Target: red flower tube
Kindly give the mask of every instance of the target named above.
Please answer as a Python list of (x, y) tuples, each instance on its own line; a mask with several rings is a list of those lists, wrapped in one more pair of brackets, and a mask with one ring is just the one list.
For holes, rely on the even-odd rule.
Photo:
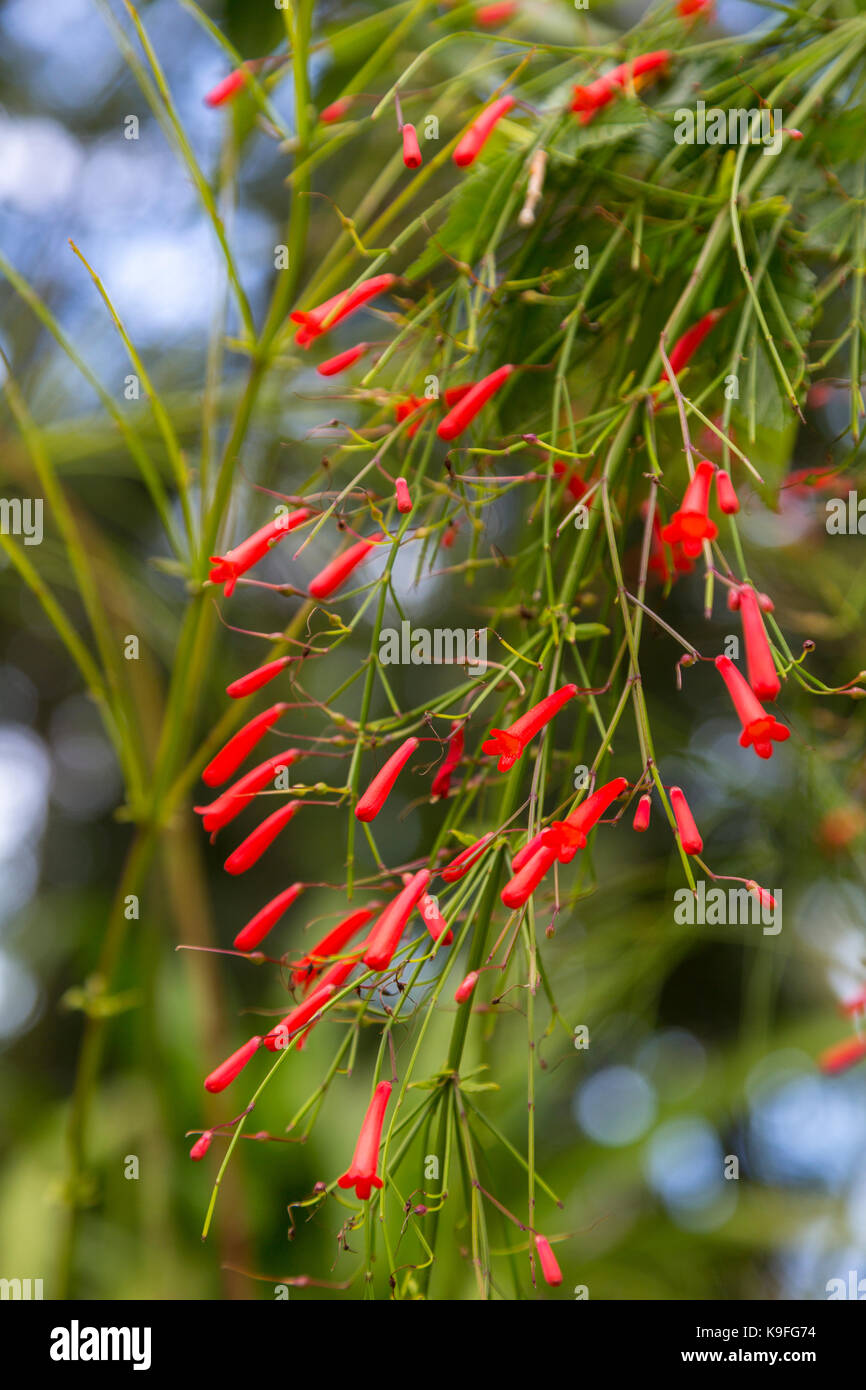
[(777, 902), (773, 895), (766, 889), (757, 884), (755, 880), (747, 880), (745, 886), (747, 889), (758, 901), (761, 907), (774, 912)]
[(345, 291), (310, 310), (294, 310), (290, 316), (291, 321), (301, 326), (294, 340), (302, 346), (307, 346), (312, 339), (329, 331), (337, 324), (354, 313), (369, 301), (390, 289), (398, 278), (393, 274), (387, 273), (362, 281), (352, 289)]
[(661, 531), (662, 540), (670, 544), (681, 542), (686, 555), (695, 558), (700, 554), (703, 542), (714, 540), (718, 533), (715, 523), (710, 520), (708, 515), (710, 488), (715, 466), (705, 459), (699, 463), (684, 495), (681, 506), (673, 515), (670, 521)]
[(203, 816), (203, 828), (209, 833), (215, 832), (227, 825), (247, 806), (254, 795), (272, 782), (280, 770), (288, 768), (302, 755), (300, 749), (290, 748), (273, 755), (248, 772), (207, 806), (195, 806), (194, 810)]
[[(677, 573), (690, 571), (694, 568), (693, 561), (684, 554), (682, 544), (678, 542), (671, 546), (664, 542), (658, 511), (654, 509), (648, 566), (649, 573), (655, 575), (662, 584), (666, 584), (669, 578), (675, 578)], [(642, 514), (645, 518), (648, 504), (644, 503), (641, 509)]]
[(479, 971), (472, 971), (463, 980), (455, 992), (454, 998), (456, 1003), (461, 1004), (467, 1001), (471, 996), (477, 984), (479, 977)]
[(716, 667), (725, 682), (743, 727), (739, 741), (742, 748), (752, 746), (759, 757), (766, 759), (772, 756), (773, 742), (784, 742), (790, 737), (790, 731), (765, 711), (751, 687), (731, 660), (726, 655), (715, 658)]
[(511, 862), (512, 873), (516, 874), (537, 852), (543, 846), (547, 845), (549, 841), (549, 829), (545, 829), (539, 832), (513, 855)]
[(432, 783), (431, 794), (435, 797), (442, 797), (447, 796), (450, 789), (452, 774), (462, 758), (464, 747), (464, 726), (460, 724), (449, 737), (448, 748), (445, 757), (439, 767)]
[(521, 756), (527, 745), (534, 737), (578, 691), (577, 685), (569, 683), (547, 696), (504, 730), (493, 728), (488, 738), (482, 745), (482, 752), (499, 756), (498, 771), (507, 772)]
[(652, 804), (651, 795), (647, 793), (641, 796), (638, 802), (633, 821), (633, 829), (638, 832), (645, 832), (648, 828), (650, 823), (651, 807)]
[(209, 573), (209, 580), (215, 584), (224, 583), (224, 596), (229, 597), (234, 591), (238, 578), (256, 564), (268, 551), (288, 534), (302, 524), (311, 515), (308, 509), (300, 509), (291, 513), (279, 515), (223, 556), (210, 556), (212, 568)]
[(740, 508), (739, 500), (728, 472), (722, 468), (715, 473), (716, 494), (720, 510), (725, 514), (730, 515), (736, 514)]
[(837, 1074), (846, 1070), (861, 1060), (866, 1056), (866, 1037), (853, 1037), (831, 1047), (823, 1052), (818, 1059), (818, 1064), (821, 1070), (827, 1074)]
[(561, 1285), (563, 1277), (559, 1264), (547, 1239), (543, 1236), (535, 1234), (535, 1243), (543, 1278), (548, 1286), (555, 1287)]
[(440, 871), (441, 877), (450, 883), (458, 881), (468, 872), (482, 855), (495, 837), (496, 831), (487, 834), (459, 854)]
[(277, 703), (253, 718), (230, 739), (205, 768), (202, 773), (202, 779), (208, 786), (215, 787), (221, 785), (233, 774), (271, 726), (275, 723), (290, 706), (285, 703)]
[(485, 145), (497, 123), (516, 106), (515, 98), (506, 95), (495, 100), (481, 112), (458, 143), (453, 154), (453, 161), (459, 167), (465, 167), (473, 163)]
[(323, 109), (319, 115), (319, 120), (323, 123), (328, 124), (340, 122), (348, 112), (352, 104), (352, 97), (346, 97), (338, 99)]
[(272, 1052), (284, 1050), (293, 1036), (307, 1027), (337, 991), (334, 983), (322, 984), (318, 986), (308, 998), (294, 1009), (277, 1025), (264, 1036), (263, 1041), (266, 1048)]
[(245, 872), (254, 865), (292, 819), (303, 804), (301, 801), (291, 801), (269, 815), (257, 826), (225, 860), (224, 867), (229, 874), (238, 875)]
[(545, 841), (555, 852), (560, 861), (564, 863), (570, 862), (577, 850), (585, 847), (588, 835), (614, 800), (621, 795), (628, 785), (627, 778), (620, 777), (612, 780), (595, 791), (562, 821), (554, 822), (545, 834)]
[(632, 60), (622, 63), (588, 85), (575, 87), (571, 109), (579, 114), (580, 124), (586, 124), (623, 89), (631, 82), (637, 87), (639, 78), (644, 77), (666, 66), (670, 54), (668, 50), (660, 50), (641, 55)]
[(430, 879), (430, 873), (427, 869), (417, 872), (402, 890), (382, 912), (370, 932), (363, 961), (370, 970), (383, 971), (389, 966), (410, 916), (425, 892)]
[(250, 66), (246, 63), (229, 74), (205, 95), (204, 100), (205, 104), (213, 108), (223, 105), (234, 97), (245, 85)]
[(213, 1131), (204, 1131), (193, 1145), (190, 1151), (190, 1158), (195, 1161), (203, 1159), (209, 1149), (213, 1136)]
[(342, 920), (293, 966), (292, 981), (294, 985), (307, 988), (319, 973), (324, 963), (339, 953), (357, 933), (364, 926), (371, 920), (374, 914), (370, 908), (363, 908), (355, 911)]
[(352, 366), (366, 352), (369, 345), (365, 343), (361, 343), (317, 365), (317, 373), (328, 378), (338, 374)]
[(230, 683), (226, 688), (226, 694), (231, 698), (236, 699), (243, 698), (255, 692), (276, 677), (290, 663), (291, 657), (283, 656), (254, 669), (243, 676)]
[(703, 848), (703, 842), (683, 792), (679, 787), (670, 787), (670, 801), (683, 850), (688, 854), (699, 854)]
[(206, 1089), (212, 1093), (219, 1093), (228, 1087), (236, 1078), (255, 1054), (263, 1041), (260, 1036), (254, 1036), (232, 1054), (206, 1078), (204, 1084)]
[(473, 385), (453, 407), (440, 423), (437, 430), (438, 437), (445, 441), (453, 440), (462, 434), (492, 395), (498, 390), (515, 369), (512, 364), (505, 364)]
[(556, 858), (556, 849), (543, 845), (536, 852), (507, 883), (501, 894), (501, 899), (506, 907), (516, 909), (523, 906), (552, 866)]
[[(425, 892), (419, 902), (419, 912), (427, 927), (429, 933), (434, 942), (442, 938), (445, 945), (450, 944), (453, 940), (453, 933), (448, 926), (438, 906), (436, 899)], [(402, 876), (402, 880), (405, 886), (411, 881), (411, 875), (407, 873)]]
[(739, 589), (739, 608), (743, 628), (749, 684), (758, 700), (774, 701), (780, 692), (781, 686), (764, 625), (759, 596), (751, 586), (745, 585)]
[(695, 17), (702, 15), (709, 17), (714, 7), (714, 0), (678, 0), (676, 11), (679, 16), (684, 18)]
[(402, 476), (396, 479), (395, 488), (395, 495), (398, 511), (402, 514), (408, 514), (412, 511), (413, 505), (407, 481)]
[(308, 589), (311, 596), (321, 599), (331, 596), (346, 580), (353, 571), (362, 563), (376, 543), (367, 538), (352, 545), (333, 560), (320, 571), (309, 584)]
[(412, 169), (419, 168), (423, 163), (416, 131), (414, 125), (410, 123), (402, 125), (403, 161), (405, 166)]
[(272, 899), (255, 914), (236, 936), (233, 943), (236, 950), (246, 952), (254, 950), (293, 903), (304, 889), (304, 883), (295, 882)]
[(408, 429), (407, 434), (409, 438), (413, 438), (417, 433), (423, 422), (423, 413), (432, 403), (432, 399), (422, 399), (412, 394), (409, 398), (396, 404), (394, 410), (396, 420), (398, 424), (413, 416), (419, 416)]
[(318, 989), (323, 990), (329, 986), (333, 986), (335, 992), (340, 989), (362, 958), (367, 942), (363, 942), (346, 957), (332, 964), (322, 975)]
[(378, 1177), (376, 1171), (384, 1119), (392, 1088), (390, 1082), (380, 1082), (367, 1109), (349, 1170), (338, 1179), (338, 1186), (345, 1190), (355, 1188), (357, 1198), (363, 1201), (369, 1198), (373, 1188), (381, 1189), (383, 1185), (382, 1179)]
[(370, 822), (377, 817), (392, 789), (400, 772), (419, 745), (419, 740), (414, 736), (405, 740), (386, 762), (373, 779), (359, 800), (355, 808), (356, 818), (364, 822)]
[[(674, 376), (686, 366), (710, 332), (726, 312), (726, 308), (714, 308), (683, 333), (674, 345), (668, 357)], [(661, 380), (668, 380), (666, 372)]]
[(482, 6), (476, 12), (475, 18), (477, 23), (484, 27), (495, 27), (505, 22), (513, 16), (517, 9), (517, 4), (512, 0), (500, 0), (500, 2)]
[[(345, 983), (348, 977), (356, 968), (363, 952), (363, 944), (348, 957), (333, 964), (322, 976), (316, 992), (323, 995), (327, 990), (330, 998), (339, 991)], [(315, 1019), (305, 1029), (297, 1039), (296, 1044), (296, 1050), (300, 1052), (304, 1049), (308, 1036), (315, 1024)]]

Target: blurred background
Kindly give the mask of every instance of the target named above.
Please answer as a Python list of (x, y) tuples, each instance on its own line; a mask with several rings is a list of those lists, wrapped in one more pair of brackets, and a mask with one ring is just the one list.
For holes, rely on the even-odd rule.
[[(606, 890), (586, 896), (543, 949), (567, 1019), (539, 1045), (538, 1170), (565, 1205), (544, 1214), (566, 1277), (561, 1296), (584, 1284), (593, 1299), (823, 1299), (829, 1279), (866, 1276), (866, 1067), (833, 1078), (819, 1074), (814, 1057), (850, 1029), (838, 1009), (866, 986), (862, 707), (842, 697), (791, 705), (794, 753), (765, 765), (738, 747), (709, 675), (688, 673), (682, 695), (673, 693), (674, 644), (649, 625), (644, 653), (655, 740), (667, 781), (686, 784), (716, 871), (754, 877), (784, 898), (783, 930), (676, 925), (671, 902), (681, 874), (666, 828), (599, 839), (596, 875)], [(97, 709), (34, 596), (0, 555), (0, 1277), (43, 1278), (46, 1298), (273, 1298), (273, 1282), (304, 1274), (339, 1285), (350, 1273), (337, 1254), (338, 1216), (324, 1208), (292, 1238), (288, 1204), (343, 1169), (367, 1093), (363, 1085), (326, 1110), (305, 1143), (241, 1141), (208, 1243), (199, 1239), (214, 1166), (189, 1162), (187, 1132), (232, 1113), (230, 1101), (205, 1098), (201, 1078), (247, 1035), (250, 1010), (279, 1010), (286, 993), (277, 975), (191, 948), (225, 947), (251, 911), (248, 887), (226, 879), (188, 807), (178, 812), (151, 867), (108, 998), (91, 987), (130, 835), (121, 777)], [(192, 185), (148, 109), (98, 5), (89, 0), (5, 0), (0, 6), (0, 249), (37, 292), (114, 399), (122, 402), (130, 364), (71, 239), (104, 282), (189, 451), (197, 450), (209, 338), (224, 288), (218, 252)], [(143, 749), (152, 758), (179, 621), (179, 582), (131, 458), (97, 395), (6, 280), (0, 281), (0, 345), (76, 511), (117, 631), (140, 639), (136, 700)], [(755, 581), (772, 592), (790, 646), (816, 642), (810, 668), (837, 687), (866, 665), (862, 619), (866, 571), (861, 537), (827, 535), (824, 492), (792, 486), (773, 515), (746, 494), (743, 528)], [(318, 467), (323, 447), (304, 435), (330, 413), (313, 363), (284, 386), (277, 370), (266, 385), (244, 452), (232, 519), (238, 537), (266, 516), (252, 483), (292, 492)], [(206, 172), (226, 161), (225, 118), (201, 100), (228, 68), (211, 35), (175, 0), (141, 6), (187, 133)], [(266, 133), (247, 139), (229, 230), (256, 319), (263, 314), (286, 213), (288, 157)], [(751, 457), (782, 470), (839, 462), (848, 415), (848, 393), (832, 383), (811, 393), (806, 427), (765, 434)], [(494, 1037), (479, 1032), (469, 1064), (493, 1065), (500, 1092), (484, 1104), (514, 1144), (525, 1143), (525, 1044), (520, 1005), (512, 1000)], [(328, 816), (313, 807), (258, 875), (260, 902), (293, 879), (334, 879)], [(91, 1105), (86, 1172), (70, 1167), (68, 1121), (85, 1017), (96, 1008), (110, 1013), (100, 1079)], [(224, 684), (262, 659), (254, 639), (221, 629), (198, 701), (198, 736), (222, 713)], [(274, 5), (238, 0), (203, 7), (243, 56), (265, 53), (280, 40)], [(327, 1039), (313, 1038), (303, 1068), (286, 1066), (262, 1102), (255, 1125), (279, 1136), (328, 1056)], [(477, 614), (486, 597), (444, 577), (414, 591), (411, 559), (397, 585), (417, 621), (434, 612)], [(331, 159), (320, 183), (343, 208), (355, 207), (383, 161), (374, 137), (364, 158)], [(21, 433), (5, 404), (0, 411), (2, 495), (38, 495)], [(387, 846), (391, 864), (423, 852), (437, 817), (407, 790)], [(239, 629), (279, 630), (291, 610), (284, 596), (239, 592), (230, 619)], [(698, 578), (682, 580), (664, 612), (685, 635), (708, 645)], [(27, 556), (79, 620), (57, 536), (47, 518), (45, 540)], [(525, 1175), (492, 1145), (486, 1184), (512, 1210), (525, 1200)], [(444, 1251), (438, 1297), (474, 1296), (461, 1233)], [(310, 675), (309, 691), (334, 689), (366, 650), (364, 620), (323, 677)], [(313, 64), (315, 103), (323, 106), (345, 82), (338, 51), (322, 47)], [(245, 361), (228, 354), (221, 370), (217, 429), (237, 399)], [(409, 706), (426, 698), (432, 675), (404, 667), (394, 689)], [(316, 203), (311, 243), (326, 252), (337, 231), (328, 207)], [(721, 2), (720, 31), (757, 23), (759, 10)], [(156, 451), (158, 435), (146, 400), (123, 405)], [(334, 895), (324, 888), (307, 893), (304, 923), (335, 910)], [(317, 5), (324, 26), (376, 7)], [(272, 94), (281, 118), (292, 128), (291, 80)], [(494, 520), (500, 545), (520, 522), (506, 507)], [(569, 1031), (587, 1024), (593, 1046), (575, 1054)], [(534, 15), (565, 26), (562, 6), (534, 4)], [(331, 549), (325, 542), (305, 560), (307, 578)], [(738, 1156), (739, 1181), (723, 1179), (725, 1155)], [(620, 25), (644, 7), (605, 7)], [(717, 611), (713, 640), (737, 629)], [(279, 581), (281, 565), (270, 556), (260, 573)]]

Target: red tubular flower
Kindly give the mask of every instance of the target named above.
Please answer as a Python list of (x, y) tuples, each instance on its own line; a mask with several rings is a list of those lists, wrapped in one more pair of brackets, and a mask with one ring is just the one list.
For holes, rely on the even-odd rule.
[(305, 1029), (336, 992), (336, 986), (332, 983), (321, 983), (306, 1000), (295, 1008), (263, 1038), (264, 1045), (270, 1052), (283, 1051), (294, 1035)]
[(204, 100), (205, 104), (213, 108), (223, 105), (230, 100), (245, 86), (250, 64), (244, 64), (229, 74), (205, 95)]
[(376, 543), (368, 538), (354, 544), (335, 558), (318, 573), (309, 584), (308, 589), (311, 596), (321, 599), (331, 596), (345, 581), (354, 570), (362, 563)]
[(458, 881), (468, 872), (488, 848), (495, 836), (496, 831), (487, 834), (459, 854), (440, 871), (441, 877), (450, 883)]
[[(663, 541), (661, 524), (657, 510), (654, 509), (648, 566), (648, 572), (656, 576), (661, 584), (665, 584), (678, 573), (692, 571), (694, 562), (684, 554), (682, 544), (677, 541), (672, 547)], [(642, 514), (645, 518), (648, 503), (644, 503), (641, 508)]]
[(853, 1037), (831, 1047), (822, 1053), (818, 1059), (818, 1065), (825, 1074), (837, 1074), (846, 1070), (861, 1060), (866, 1056), (866, 1037)]
[(543, 1236), (535, 1234), (535, 1243), (543, 1278), (548, 1286), (555, 1287), (561, 1285), (563, 1277), (559, 1264), (547, 1239)]
[(238, 875), (245, 872), (254, 865), (292, 819), (304, 803), (297, 801), (291, 801), (266, 817), (241, 843), (225, 860), (224, 867), (229, 874)]
[(777, 905), (776, 900), (768, 890), (758, 885), (756, 881), (752, 880), (748, 880), (745, 885), (746, 889), (755, 896), (762, 908), (772, 911), (774, 911)]
[(373, 779), (359, 800), (355, 808), (356, 818), (364, 822), (370, 822), (377, 817), (392, 789), (400, 772), (419, 745), (419, 740), (414, 736), (405, 740), (386, 762)]
[(352, 104), (352, 97), (345, 97), (337, 100), (326, 107), (319, 113), (319, 119), (322, 123), (329, 124), (336, 123), (342, 120), (349, 110)]
[(381, 971), (389, 966), (409, 918), (425, 891), (430, 878), (429, 870), (421, 870), (412, 877), (409, 882), (382, 912), (370, 932), (363, 961), (370, 970)]
[(453, 154), (454, 163), (459, 167), (465, 167), (473, 163), (483, 148), (499, 120), (514, 108), (516, 103), (514, 98), (506, 95), (495, 100), (481, 112), (458, 143)]
[(403, 160), (405, 167), (413, 169), (421, 167), (423, 161), (415, 128), (413, 124), (407, 123), (402, 126)]
[[(316, 990), (324, 999), (325, 991), (331, 997), (342, 988), (348, 977), (357, 966), (363, 952), (364, 946), (360, 945), (349, 957), (334, 964), (324, 973)], [(312, 1021), (298, 1038), (295, 1045), (297, 1051), (303, 1050), (310, 1032), (315, 1025), (316, 1019)]]
[(543, 844), (536, 852), (507, 883), (501, 894), (501, 898), (506, 907), (516, 909), (523, 906), (552, 866), (556, 858), (556, 850)]
[(546, 697), (519, 718), (505, 730), (493, 728), (488, 739), (482, 745), (482, 752), (499, 756), (498, 771), (507, 772), (521, 756), (527, 745), (535, 736), (577, 692), (577, 686), (569, 683)]
[(253, 796), (274, 780), (280, 770), (287, 768), (302, 756), (300, 749), (290, 748), (267, 759), (248, 772), (207, 806), (195, 806), (194, 810), (203, 816), (203, 828), (209, 833), (216, 832), (228, 824), (246, 807)]
[(407, 400), (397, 402), (394, 408), (396, 423), (400, 423), (413, 416), (418, 416), (410, 426), (407, 432), (408, 438), (413, 438), (417, 433), (423, 422), (423, 413), (433, 404), (432, 399), (423, 399), (411, 394)]
[(226, 781), (237, 769), (248, 754), (258, 743), (265, 733), (282, 715), (290, 707), (285, 703), (277, 703), (253, 718), (237, 732), (203, 770), (202, 779), (208, 786), (215, 787)]
[(292, 973), (292, 981), (295, 986), (307, 988), (320, 972), (324, 963), (341, 951), (357, 933), (364, 926), (371, 920), (374, 914), (370, 908), (363, 908), (355, 911), (340, 922), (294, 965)]
[[(425, 892), (419, 902), (419, 912), (427, 927), (429, 933), (434, 942), (442, 938), (445, 945), (451, 944), (453, 940), (453, 933), (442, 915), (436, 900)], [(407, 873), (401, 878), (405, 886), (411, 881), (411, 875)]]
[(464, 726), (460, 725), (449, 737), (448, 749), (432, 783), (431, 794), (435, 797), (446, 797), (450, 789), (452, 774), (462, 758), (464, 747)]
[(454, 998), (456, 1003), (461, 1004), (467, 1001), (472, 994), (478, 981), (479, 975), (479, 971), (472, 971), (463, 980), (455, 992)]
[(638, 832), (645, 832), (648, 828), (650, 823), (651, 807), (652, 804), (651, 795), (647, 793), (642, 795), (638, 802), (633, 821), (633, 829)]
[(637, 87), (640, 78), (646, 77), (667, 65), (669, 50), (660, 50), (641, 55), (630, 61), (622, 63), (588, 85), (575, 87), (571, 109), (579, 114), (580, 124), (587, 124), (597, 112), (612, 101), (618, 93), (632, 83)]
[(439, 438), (445, 441), (454, 440), (462, 434), (492, 395), (498, 390), (515, 369), (512, 364), (505, 364), (470, 387), (439, 424), (437, 431)]
[(323, 990), (329, 986), (333, 986), (335, 992), (340, 989), (362, 958), (366, 945), (366, 941), (356, 948), (346, 958), (336, 962), (328, 968), (322, 976), (318, 989)]
[(329, 377), (337, 375), (350, 367), (366, 352), (369, 345), (365, 341), (317, 365), (317, 371), (321, 376)]
[(272, 899), (255, 914), (236, 936), (233, 943), (236, 950), (246, 952), (254, 950), (293, 903), (304, 889), (304, 883), (296, 882)]
[(563, 821), (555, 821), (545, 833), (545, 843), (551, 847), (561, 862), (566, 863), (570, 862), (577, 850), (585, 847), (588, 835), (614, 800), (629, 786), (626, 778), (618, 777), (599, 788), (588, 797)]
[(224, 596), (229, 597), (234, 591), (238, 578), (252, 567), (275, 545), (310, 516), (309, 509), (300, 509), (291, 513), (279, 515), (223, 556), (210, 556), (212, 568), (209, 573), (209, 580), (215, 584), (224, 583)]
[(739, 501), (730, 476), (726, 470), (720, 469), (715, 473), (716, 493), (720, 510), (725, 514), (729, 515), (736, 514), (740, 508)]
[(681, 542), (686, 555), (695, 558), (700, 554), (704, 540), (714, 540), (718, 533), (718, 529), (708, 516), (710, 488), (715, 466), (705, 459), (699, 463), (684, 495), (681, 506), (673, 515), (670, 521), (661, 531), (662, 539), (670, 544)]
[(397, 279), (394, 274), (386, 273), (363, 281), (353, 289), (343, 292), (310, 310), (295, 310), (290, 314), (291, 321), (301, 326), (295, 337), (295, 343), (305, 348), (315, 338), (329, 331), (337, 324), (354, 313), (369, 301), (390, 289)]
[(376, 1171), (384, 1119), (392, 1088), (390, 1082), (381, 1082), (377, 1086), (366, 1113), (350, 1167), (338, 1180), (338, 1186), (345, 1190), (355, 1188), (357, 1198), (363, 1201), (369, 1198), (373, 1188), (381, 1189), (383, 1185), (382, 1179), (378, 1177)]
[(226, 688), (226, 694), (231, 698), (236, 699), (243, 698), (255, 692), (277, 676), (290, 663), (291, 657), (283, 656), (254, 669), (243, 676), (230, 683)]
[(703, 848), (703, 842), (683, 792), (679, 787), (670, 787), (670, 801), (683, 850), (688, 854), (699, 854)]
[(195, 1161), (203, 1159), (209, 1149), (213, 1136), (212, 1131), (205, 1131), (193, 1145), (190, 1151), (190, 1158)]
[(764, 626), (759, 597), (751, 586), (745, 585), (739, 589), (739, 604), (744, 636), (749, 684), (758, 700), (774, 701), (780, 692), (781, 686)]
[(398, 512), (402, 514), (410, 514), (413, 508), (413, 505), (407, 481), (402, 476), (396, 479), (395, 488), (395, 494)]
[(477, 23), (484, 27), (495, 27), (505, 22), (513, 16), (517, 10), (517, 4), (512, 0), (500, 0), (500, 3), (494, 3), (483, 6), (478, 9), (475, 16)]
[(784, 742), (790, 737), (790, 731), (765, 711), (751, 687), (731, 660), (725, 656), (718, 656), (715, 661), (716, 667), (725, 682), (743, 727), (739, 742), (743, 748), (752, 746), (759, 757), (768, 759), (772, 756), (773, 742)]
[(206, 1090), (212, 1093), (219, 1093), (228, 1087), (236, 1078), (255, 1054), (261, 1045), (263, 1039), (259, 1036), (254, 1036), (232, 1054), (206, 1078), (204, 1083)]
[(512, 873), (516, 874), (537, 852), (543, 846), (549, 843), (549, 830), (542, 830), (513, 855), (511, 862)]
[[(674, 377), (686, 366), (707, 336), (726, 311), (726, 308), (717, 308), (710, 311), (691, 327), (677, 340), (668, 357)], [(667, 372), (663, 371), (660, 381), (660, 386), (669, 380)], [(654, 402), (653, 411), (658, 406)]]
[(714, 0), (678, 0), (676, 11), (679, 16), (684, 18), (695, 17), (702, 15), (709, 17), (714, 7)]

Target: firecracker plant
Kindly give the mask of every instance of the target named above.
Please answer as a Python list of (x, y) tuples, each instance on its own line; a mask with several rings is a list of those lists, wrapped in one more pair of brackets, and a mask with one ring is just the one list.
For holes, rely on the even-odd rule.
[[(310, 1099), (285, 1121), (284, 1139), (335, 1130), (345, 1159), (310, 1189), (292, 1189), (293, 1147), (282, 1148), (299, 1284), (361, 1297), (437, 1297), (437, 1251), (455, 1230), (478, 1298), (544, 1295), (570, 1275), (560, 1201), (535, 1160), (541, 1036), (574, 1069), (581, 1000), (561, 996), (545, 960), (550, 938), (569, 932), (586, 896), (612, 889), (623, 841), (665, 828), (680, 887), (705, 879), (742, 886), (766, 907), (774, 898), (747, 839), (736, 876), (715, 871), (712, 833), (694, 812), (701, 777), (671, 736), (679, 700), (699, 698), (737, 746), (764, 762), (822, 756), (809, 704), (859, 699), (858, 672), (834, 689), (815, 670), (812, 641), (793, 641), (766, 563), (756, 576), (748, 538), (791, 488), (805, 496), (858, 470), (865, 221), (859, 122), (866, 76), (866, 16), (851, 4), (765, 5), (759, 27), (734, 36), (717, 26), (711, 4), (660, 0), (627, 33), (614, 30), (605, 6), (399, 3), (338, 21), (308, 0), (279, 7), (286, 33), (271, 53), (237, 54), (202, 9), (183, 0), (223, 53), (227, 77), (202, 98), (223, 125), (228, 175), (200, 168), (140, 11), (104, 9), (120, 48), (198, 192), (224, 259), (227, 306), (209, 351), (200, 452), (185, 447), (86, 247), (76, 247), (150, 401), (160, 454), (103, 392), (165, 533), (162, 565), (182, 614), (155, 758), (143, 760), (130, 683), (83, 538), (12, 377), (6, 394), (39, 473), (82, 597), (81, 631), (26, 553), (6, 536), (3, 548), (40, 600), (101, 709), (124, 776), (133, 837), (98, 970), (107, 988), (124, 950), (124, 902), (190, 802), (245, 902), (217, 961), (222, 972), (257, 971), (261, 1014), (227, 1021), (230, 1046), (203, 1081), (224, 1109), (188, 1117), (207, 1237), (240, 1140), (255, 1134), (262, 1096), (277, 1097), (287, 1068), (305, 1072)], [(231, 245), (232, 173), (253, 141), (274, 141), (284, 166), (287, 233), (265, 312), (254, 309)], [(275, 384), (288, 403), (302, 373), (305, 430), (283, 450), (278, 486), (261, 487), (244, 462), (264, 393)], [(419, 630), (464, 628), (470, 651), (439, 664), (419, 690), (382, 658), (385, 629), (406, 622)], [(848, 424), (823, 473), (791, 470), (810, 390), (827, 381), (849, 392)], [(308, 884), (297, 866), (275, 897), (256, 886), (261, 861), (277, 864), (308, 815), (329, 848), (328, 884)], [(499, 1129), (490, 1041), (500, 1029), (526, 1069), (525, 1133), (517, 1144)], [(72, 1114), (71, 1183), (84, 1175), (89, 1101), (103, 1050), (105, 1019), (94, 1010), (86, 1025)], [(748, 114), (738, 143), (678, 142), (675, 112), (698, 105)], [(374, 141), (381, 169), (350, 210), (332, 200), (331, 171), (361, 157)], [(214, 707), (201, 693), (227, 629), (241, 629), (248, 657)], [(37, 294), (4, 260), (5, 276), (86, 375), (91, 372)], [(525, 1175), (525, 1203), (506, 1209), (480, 1144)], [(310, 1219), (334, 1230), (333, 1268), (306, 1268), (302, 1241)], [(665, 643), (667, 680), (647, 686), (641, 664), (647, 643)], [(834, 1071), (866, 1054), (856, 1036), (822, 1059)], [(328, 890), (325, 922), (304, 911), (312, 887)], [(423, 845), (406, 857), (398, 828), (422, 824)], [(240, 383), (230, 410), (215, 405), (222, 374)], [(347, 666), (336, 654), (361, 639), (367, 652)], [(739, 636), (741, 656), (722, 648), (726, 631)], [(339, 87), (322, 58), (338, 52)]]

